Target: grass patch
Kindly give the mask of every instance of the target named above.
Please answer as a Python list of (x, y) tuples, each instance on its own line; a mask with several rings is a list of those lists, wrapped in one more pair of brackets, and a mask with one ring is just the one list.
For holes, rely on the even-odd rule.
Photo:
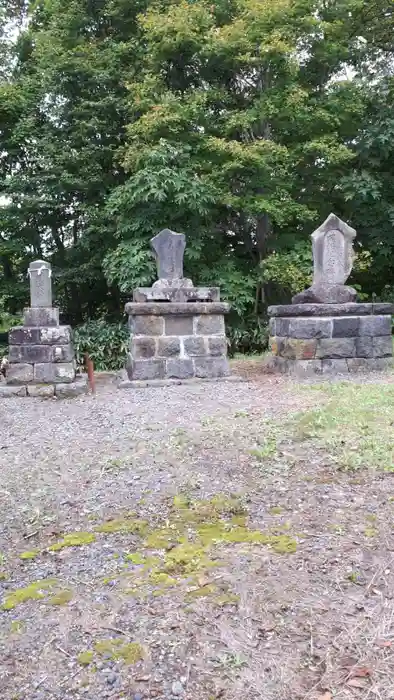
[(326, 405), (297, 417), (293, 424), (293, 439), (324, 451), (330, 463), (342, 470), (356, 470), (361, 468), (394, 472), (394, 386), (374, 385), (334, 384), (320, 388), (331, 395)]

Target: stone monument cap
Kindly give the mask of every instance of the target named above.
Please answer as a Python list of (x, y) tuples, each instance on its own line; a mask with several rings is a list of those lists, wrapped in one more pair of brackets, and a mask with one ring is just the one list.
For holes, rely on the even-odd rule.
[(150, 242), (156, 259), (158, 280), (153, 287), (170, 286), (192, 286), (191, 280), (185, 279), (183, 275), (183, 261), (186, 244), (186, 238), (184, 234), (177, 233), (169, 229), (162, 229)]

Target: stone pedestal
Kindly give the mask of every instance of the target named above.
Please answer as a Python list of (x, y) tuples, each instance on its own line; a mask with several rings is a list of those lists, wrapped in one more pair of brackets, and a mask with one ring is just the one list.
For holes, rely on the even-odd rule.
[(377, 303), (313, 304), (306, 303), (283, 306), (273, 306), (268, 309), (270, 317), (270, 346), (272, 354), (270, 361), (272, 368), (278, 371), (297, 375), (330, 374), (344, 374), (363, 371), (385, 370), (392, 366), (393, 358), (392, 327), (392, 315), (394, 311), (394, 305)]
[[(120, 386), (130, 386), (142, 383), (162, 384), (195, 379), (212, 379), (225, 378), (230, 374), (227, 356), (227, 344), (224, 318), (229, 310), (228, 304), (217, 301), (206, 302), (190, 301), (177, 302), (173, 301), (136, 301), (126, 304), (125, 311), (129, 316), (130, 342), (127, 366), (127, 379)], [(219, 298), (219, 289), (201, 290), (201, 297)], [(141, 290), (136, 290), (134, 298), (143, 298)], [(145, 299), (151, 298), (144, 289)]]
[(0, 395), (6, 396), (17, 395), (48, 397), (56, 396), (61, 397), (74, 396), (87, 391), (87, 380), (85, 376), (77, 377), (74, 352), (72, 344), (71, 327), (59, 325), (59, 310), (51, 307), (44, 307), (34, 308), (30, 307), (24, 310), (24, 326), (13, 328), (9, 333), (9, 364), (6, 375), (6, 386), (0, 387)]

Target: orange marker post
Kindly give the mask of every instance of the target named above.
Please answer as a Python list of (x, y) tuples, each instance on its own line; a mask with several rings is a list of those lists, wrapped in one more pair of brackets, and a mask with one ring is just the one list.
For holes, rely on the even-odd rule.
[(94, 367), (93, 362), (90, 357), (88, 353), (85, 356), (85, 361), (88, 377), (88, 379), (91, 391), (91, 392), (94, 396), (96, 392), (95, 387)]

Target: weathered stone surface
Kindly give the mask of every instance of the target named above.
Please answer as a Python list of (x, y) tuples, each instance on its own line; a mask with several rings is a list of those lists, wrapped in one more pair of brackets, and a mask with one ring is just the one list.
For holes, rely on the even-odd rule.
[(359, 335), (360, 319), (359, 317), (346, 316), (344, 317), (333, 318), (332, 337), (354, 337)]
[(34, 379), (36, 383), (50, 384), (51, 383), (69, 383), (75, 380), (75, 369), (74, 364), (70, 362), (71, 363), (38, 363), (34, 365)]
[(56, 397), (60, 399), (67, 398), (71, 398), (79, 396), (88, 393), (88, 379), (86, 375), (76, 377), (74, 382), (64, 384), (60, 383), (55, 385), (55, 391)]
[[(374, 314), (376, 305), (369, 303), (351, 303), (347, 304), (311, 304), (281, 305), (271, 306), (267, 309), (270, 317), (290, 317), (307, 316), (311, 317), (316, 316), (324, 317), (349, 316), (364, 316)], [(392, 304), (387, 304), (388, 309), (392, 308)]]
[(391, 357), (393, 354), (393, 339), (391, 335), (389, 336), (379, 336), (373, 338), (373, 356), (376, 358), (387, 357)]
[(55, 385), (53, 384), (43, 385), (45, 384), (30, 384), (27, 388), (27, 392), (28, 396), (34, 397), (47, 398), (53, 398), (55, 394)]
[(189, 378), (194, 376), (194, 370), (193, 361), (190, 359), (169, 359), (166, 364), (166, 377), (171, 378), (184, 379)]
[(157, 353), (158, 357), (172, 357), (180, 354), (180, 338), (176, 336), (167, 336), (158, 339), (158, 344)]
[(292, 304), (304, 304), (317, 303), (328, 304), (333, 303), (340, 304), (356, 302), (357, 298), (357, 293), (352, 287), (341, 285), (321, 285), (317, 286), (313, 286), (302, 292), (294, 296), (292, 299)]
[(147, 316), (143, 315), (141, 316), (137, 316), (131, 317), (130, 332), (135, 335), (154, 336), (158, 336), (163, 335), (164, 331), (164, 319), (156, 316)]
[(204, 338), (200, 336), (192, 336), (183, 338), (183, 343), (184, 351), (187, 356), (203, 356), (207, 354), (207, 347), (206, 342)]
[(16, 386), (1, 384), (0, 387), (0, 398), (10, 398), (16, 396), (22, 397), (26, 396), (26, 386)]
[(270, 334), (275, 335), (279, 337), (285, 337), (290, 335), (290, 326), (291, 320), (288, 318), (276, 318), (270, 320), (274, 322), (275, 333)]
[(52, 361), (52, 348), (48, 346), (36, 345), (20, 345), (12, 346), (9, 346), (9, 363), (34, 363), (38, 362), (43, 363)]
[(291, 319), (290, 322), (289, 336), (292, 338), (306, 339), (317, 338), (327, 338), (331, 337), (332, 329), (332, 319), (312, 317), (314, 318), (305, 318), (301, 317)]
[(141, 303), (166, 301), (164, 302), (203, 302), (220, 301), (220, 290), (216, 287), (189, 287), (185, 286), (173, 287), (163, 285), (158, 287), (154, 286), (150, 288), (139, 288), (133, 291), (133, 301)]
[(151, 239), (150, 243), (156, 257), (158, 280), (179, 280), (183, 278), (183, 260), (186, 243), (186, 239), (184, 234), (175, 233), (169, 229), (164, 229), (158, 235)]
[(301, 379), (310, 377), (316, 375), (320, 375), (322, 372), (322, 361), (313, 359), (311, 360), (299, 360), (295, 361), (289, 360), (287, 364), (287, 371), (292, 375), (296, 377)]
[(282, 373), (286, 373), (288, 370), (288, 363), (291, 362), (281, 357), (272, 355), (274, 356), (267, 356), (264, 360), (263, 366), (266, 373), (273, 373), (277, 372)]
[(385, 315), (378, 315), (360, 319), (360, 327), (359, 334), (369, 336), (386, 336), (391, 334), (391, 330), (392, 324), (391, 316)]
[(286, 338), (274, 336), (269, 338), (269, 349), (273, 356), (279, 356), (281, 355), (286, 343), (288, 339)]
[(373, 314), (376, 315), (394, 315), (394, 303), (373, 303)]
[(28, 273), (30, 280), (30, 291), (31, 307), (36, 308), (43, 307), (43, 308), (52, 306), (52, 273), (50, 264), (41, 260), (31, 262), (28, 269)]
[(316, 354), (316, 358), (326, 359), (336, 359), (354, 357), (356, 353), (356, 338), (332, 338), (330, 339), (319, 339)]
[(12, 385), (16, 385), (25, 384), (33, 381), (33, 364), (21, 364), (17, 363), (9, 366), (7, 370), (7, 374), (6, 378), (7, 384)]
[[(168, 336), (188, 336), (193, 335), (193, 316), (182, 316), (178, 317), (174, 315), (175, 316), (166, 316), (164, 320), (165, 328), (165, 334)], [(189, 304), (189, 314), (191, 312)]]
[(208, 338), (208, 344), (210, 355), (214, 357), (217, 356), (226, 356), (227, 352), (227, 340), (224, 334), (223, 336), (214, 336)]
[(40, 339), (41, 333), (40, 329), (36, 328), (14, 327), (9, 332), (8, 339), (9, 345), (19, 345), (28, 344), (32, 345), (40, 343)]
[(29, 327), (34, 327), (59, 326), (59, 309), (50, 307), (48, 308), (33, 308), (29, 307), (29, 308), (24, 309), (24, 326)]
[(217, 357), (210, 358), (194, 358), (195, 372), (195, 376), (200, 378), (221, 377), (227, 376), (230, 372), (229, 366), (227, 358)]
[(322, 359), (322, 374), (348, 374), (348, 365), (346, 359)]
[(131, 351), (134, 359), (145, 359), (154, 357), (156, 353), (157, 342), (155, 337), (139, 336), (131, 338)]
[(194, 318), (194, 330), (195, 334), (200, 335), (225, 335), (225, 330), (224, 317), (221, 315), (214, 315), (208, 316), (204, 315), (202, 316), (198, 316)]
[(50, 348), (52, 352), (52, 361), (58, 363), (63, 363), (72, 362), (74, 358), (74, 352), (73, 347), (70, 343), (66, 345), (57, 345)]
[(382, 357), (380, 358), (376, 358), (372, 360), (367, 360), (370, 364), (370, 371), (385, 371), (393, 368), (393, 357)]
[(318, 340), (314, 339), (306, 339), (284, 338), (278, 354), (287, 359), (308, 360), (314, 359), (317, 355)]
[(365, 357), (356, 357), (352, 358), (349, 358), (346, 360), (349, 373), (365, 372), (370, 370), (370, 365), (369, 360)]
[(72, 332), (70, 326), (59, 326), (57, 327), (49, 327), (40, 329), (40, 338), (39, 343), (46, 345), (67, 345), (71, 343), (72, 339)]
[(130, 379), (142, 380), (147, 379), (160, 379), (165, 377), (165, 360), (155, 359), (142, 359), (140, 360), (134, 360), (128, 370), (128, 372)]
[(356, 357), (361, 358), (374, 358), (373, 338), (368, 336), (361, 336), (356, 339)]
[(210, 303), (196, 302), (192, 304), (187, 302), (176, 302), (172, 303), (160, 302), (152, 302), (144, 303), (128, 302), (125, 306), (125, 314), (133, 316), (147, 315), (158, 316), (164, 316), (168, 315), (177, 316), (184, 315), (188, 316), (195, 315), (214, 315), (224, 315), (230, 312), (230, 305), (224, 302), (212, 302)]

